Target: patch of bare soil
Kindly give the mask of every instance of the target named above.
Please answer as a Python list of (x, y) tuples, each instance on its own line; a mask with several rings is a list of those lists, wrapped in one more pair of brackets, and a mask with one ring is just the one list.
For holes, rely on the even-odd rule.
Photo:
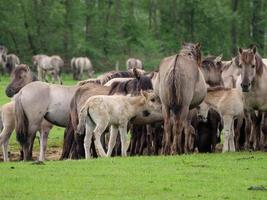
[[(61, 155), (62, 150), (61, 148), (57, 148), (53, 147), (55, 148), (49, 148), (46, 153), (46, 160), (59, 160), (59, 159)], [(10, 161), (20, 161), (20, 152), (9, 152), (9, 157)], [(40, 151), (34, 151), (33, 154), (33, 160), (38, 160), (39, 152)], [(0, 162), (4, 161), (3, 160), (3, 155), (1, 151), (0, 156)]]

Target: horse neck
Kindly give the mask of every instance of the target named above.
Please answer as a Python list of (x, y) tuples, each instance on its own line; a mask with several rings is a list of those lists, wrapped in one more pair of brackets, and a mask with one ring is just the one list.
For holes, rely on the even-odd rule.
[(221, 102), (221, 100), (226, 93), (226, 91), (220, 90), (216, 91), (212, 91), (208, 92), (206, 96), (204, 101), (211, 106), (211, 107), (216, 109), (219, 102)]
[(133, 97), (127, 96), (127, 100), (129, 104), (129, 107), (133, 116), (137, 114), (143, 110), (144, 110), (145, 101), (143, 101), (143, 98), (145, 98), (141, 96), (137, 96)]
[(265, 86), (267, 82), (267, 68), (265, 64), (263, 64), (263, 73), (261, 75), (257, 75), (256, 73), (256, 75), (253, 82), (252, 83), (252, 90), (260, 90), (260, 89), (264, 90), (264, 93), (267, 93), (265, 92), (266, 90), (266, 86)]

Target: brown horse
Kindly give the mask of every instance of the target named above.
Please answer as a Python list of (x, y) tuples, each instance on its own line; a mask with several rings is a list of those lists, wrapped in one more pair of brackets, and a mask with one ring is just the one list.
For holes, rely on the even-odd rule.
[(21, 65), (18, 65), (11, 75), (11, 82), (7, 87), (5, 92), (8, 97), (12, 97), (13, 96), (20, 91), (20, 89), (29, 83), (34, 81), (38, 81), (37, 77), (32, 73), (28, 65), (23, 64), (19, 64)]
[(200, 44), (184, 43), (179, 53), (173, 56), (165, 58), (161, 63), (159, 69), (159, 74), (158, 78), (159, 84), (159, 94), (162, 104), (162, 108), (164, 119), (164, 131), (163, 148), (164, 154), (174, 154), (183, 152), (182, 141), (182, 132), (185, 127), (190, 127), (186, 123), (187, 116), (190, 108), (193, 108), (200, 104), (205, 98), (207, 91), (205, 80), (200, 69), (201, 59)]

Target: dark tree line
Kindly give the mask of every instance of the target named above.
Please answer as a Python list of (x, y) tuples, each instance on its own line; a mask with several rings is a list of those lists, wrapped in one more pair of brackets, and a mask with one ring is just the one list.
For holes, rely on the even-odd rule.
[(146, 69), (152, 69), (157, 67), (161, 58), (177, 52), (184, 41), (200, 42), (205, 55), (210, 54), (223, 54), (225, 59), (231, 58), (236, 52), (237, 46), (246, 47), (253, 43), (257, 45), (261, 54), (267, 57), (267, 2), (263, 0), (138, 0), (16, 0), (10, 1), (0, 0), (0, 43), (8, 47), (9, 51), (17, 54), (23, 62), (30, 63), (32, 55), (41, 53), (50, 55), (55, 54), (62, 56), (67, 64), (73, 56), (86, 56), (90, 57), (96, 69), (102, 71), (114, 68), (115, 63), (119, 63), (120, 69), (125, 69), (125, 62), (128, 57), (137, 57), (143, 60)]

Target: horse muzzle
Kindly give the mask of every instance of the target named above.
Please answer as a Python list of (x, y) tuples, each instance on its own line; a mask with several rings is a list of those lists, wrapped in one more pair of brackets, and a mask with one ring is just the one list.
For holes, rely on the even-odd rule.
[(201, 115), (198, 115), (197, 117), (198, 121), (206, 123), (207, 122), (207, 118)]
[(242, 92), (249, 92), (250, 90), (251, 84), (249, 83), (243, 84), (245, 83), (241, 83)]
[(16, 93), (13, 89), (7, 87), (5, 91), (6, 94), (9, 98), (13, 97)]
[(148, 117), (150, 114), (146, 109), (144, 112), (143, 110), (143, 115), (144, 117)]

